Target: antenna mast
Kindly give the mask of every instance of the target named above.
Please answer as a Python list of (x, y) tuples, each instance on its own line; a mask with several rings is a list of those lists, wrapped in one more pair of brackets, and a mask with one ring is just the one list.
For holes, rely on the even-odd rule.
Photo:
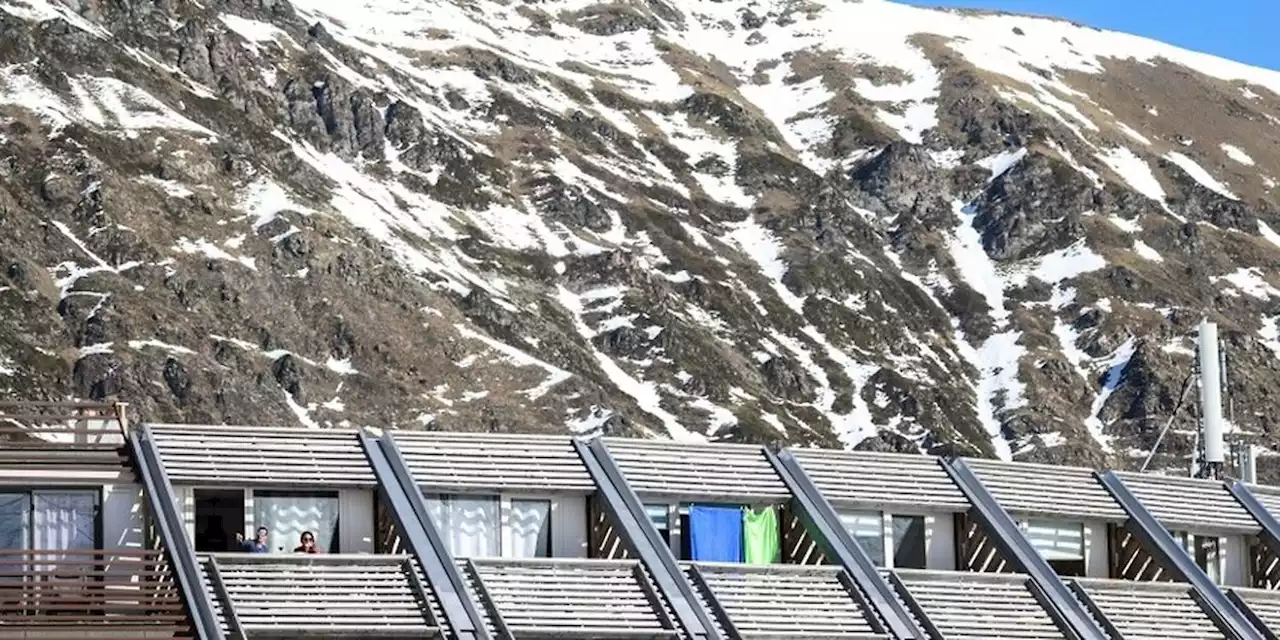
[(1224, 438), (1225, 424), (1222, 413), (1222, 360), (1219, 347), (1217, 325), (1206, 320), (1200, 325), (1198, 350), (1201, 410), (1201, 432), (1203, 436), (1204, 453), (1201, 466), (1195, 476), (1222, 480), (1224, 467)]

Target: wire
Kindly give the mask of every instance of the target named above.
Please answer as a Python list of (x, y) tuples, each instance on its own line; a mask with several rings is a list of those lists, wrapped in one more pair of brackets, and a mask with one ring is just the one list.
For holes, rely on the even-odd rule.
[(1194, 370), (1187, 376), (1183, 384), (1183, 390), (1178, 402), (1168, 420), (1159, 435), (1151, 451), (1141, 467), (1141, 471), (1145, 472), (1159, 449), (1163, 440), (1171, 427), (1185, 401), (1191, 386), (1192, 381), (1196, 378), (1196, 372)]

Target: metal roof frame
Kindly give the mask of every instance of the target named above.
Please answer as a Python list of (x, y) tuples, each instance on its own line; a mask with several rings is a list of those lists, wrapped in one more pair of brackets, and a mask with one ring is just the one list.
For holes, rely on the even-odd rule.
[(570, 436), (445, 432), (387, 431), (381, 436), (395, 441), (416, 481), (427, 493), (454, 493), (535, 492), (539, 494), (589, 494), (595, 492), (595, 485), (575, 449)]
[(129, 440), (138, 474), (143, 480), (144, 491), (154, 523), (177, 579), (197, 636), (202, 640), (214, 640), (222, 637), (221, 629), (213, 612), (213, 605), (203, 583), (192, 545), (187, 536), (183, 520), (177, 509), (176, 499), (164, 465), (161, 459), (149, 426), (144, 424)]
[(1083, 640), (1107, 640), (1105, 633), (1094, 622), (1087, 612), (1073, 596), (1066, 585), (1039, 552), (1035, 549), (1014, 520), (1000, 505), (965, 461), (959, 458), (943, 461), (943, 466), (973, 505), (971, 512), (987, 529), (1000, 551), (1019, 571), (1028, 575), (1029, 579), (1044, 600), (1045, 608), (1064, 633)]
[(482, 617), (467, 593), (466, 586), (455, 562), (446, 549), (442, 538), (431, 520), (424, 496), (413, 479), (393, 440), (372, 437), (367, 434), (359, 434), (360, 442), (377, 479), (379, 488), (391, 508), (391, 514), (436, 596), (446, 621), (457, 640), (492, 640)]
[(767, 457), (787, 486), (793, 498), (810, 525), (810, 533), (844, 569), (866, 597), (872, 611), (883, 620), (888, 634), (900, 640), (921, 638), (920, 630), (912, 623), (909, 614), (868, 555), (856, 542), (841, 523), (835, 510), (806, 474), (796, 458), (788, 451), (784, 450), (776, 454), (765, 449)]
[(1262, 637), (1242, 611), (1238, 609), (1180, 547), (1177, 542), (1165, 527), (1129, 489), (1122, 478), (1116, 472), (1109, 471), (1097, 474), (1099, 480), (1129, 515), (1127, 526), (1139, 539), (1145, 548), (1167, 568), (1189, 584), (1209, 615), (1228, 635), (1236, 640), (1255, 640)]
[(653, 578), (657, 588), (670, 605), (679, 624), (693, 640), (720, 640), (721, 636), (705, 610), (699, 605), (696, 593), (680, 569), (672, 552), (663, 542), (649, 520), (641, 502), (602, 440), (596, 439), (589, 443), (577, 440), (574, 445), (597, 486), (598, 494), (627, 541)]

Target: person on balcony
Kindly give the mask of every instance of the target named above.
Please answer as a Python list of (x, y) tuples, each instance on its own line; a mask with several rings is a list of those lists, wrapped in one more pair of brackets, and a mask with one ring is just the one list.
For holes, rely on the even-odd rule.
[(301, 535), (300, 540), (301, 544), (293, 550), (296, 553), (315, 554), (319, 553), (316, 545), (315, 538), (312, 532), (308, 531), (304, 531)]
[(270, 553), (269, 541), (269, 529), (265, 526), (260, 526), (256, 531), (256, 537), (254, 541), (244, 542), (242, 534), (236, 533), (237, 540), (240, 544), (243, 552), (254, 553)]

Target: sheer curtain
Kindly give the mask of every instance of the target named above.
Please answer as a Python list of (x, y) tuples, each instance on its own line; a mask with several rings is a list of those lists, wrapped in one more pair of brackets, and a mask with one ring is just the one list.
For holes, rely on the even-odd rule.
[(847, 512), (839, 514), (840, 519), (845, 528), (869, 556), (878, 567), (886, 566), (884, 533), (883, 524), (883, 514), (878, 512)]
[(32, 548), (55, 551), (51, 553), (41, 554), (39, 560), (52, 564), (39, 566), (40, 570), (52, 570), (59, 560), (66, 558), (66, 554), (61, 554), (56, 551), (91, 549), (95, 548), (96, 534), (96, 495), (88, 492), (33, 492), (32, 497)]
[[(0, 494), (0, 549), (25, 549), (30, 546), (28, 535), (30, 527), (30, 494), (22, 494)], [(17, 564), (0, 565), (0, 581), (11, 580), (21, 580), (18, 574), (25, 568)]]
[(310, 494), (263, 492), (254, 492), (255, 527), (266, 526), (270, 529), (269, 544), (271, 552), (292, 552), (300, 543), (301, 533), (311, 531), (315, 536), (317, 550), (333, 552), (339, 550), (335, 543), (337, 536), (339, 511), (338, 496), (331, 494)]
[(504, 556), (517, 558), (550, 557), (550, 501), (542, 500), (512, 500), (510, 517), (511, 529), (512, 547)]
[(428, 511), (453, 557), (498, 557), (501, 553), (501, 542), (500, 507), (498, 498), (490, 496), (450, 496), (428, 496)]

